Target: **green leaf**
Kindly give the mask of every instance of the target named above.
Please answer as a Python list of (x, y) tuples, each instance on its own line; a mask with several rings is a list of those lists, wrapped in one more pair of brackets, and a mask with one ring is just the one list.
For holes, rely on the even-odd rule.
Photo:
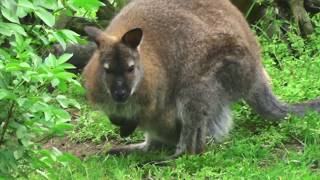
[(23, 62), (19, 64), (20, 66), (20, 67), (29, 69), (30, 68), (32, 67), (28, 64), (29, 63)]
[(68, 123), (59, 123), (55, 125), (52, 130), (54, 132), (52, 133), (59, 134), (64, 134), (65, 131), (71, 130), (73, 129), (73, 125)]
[(17, 11), (17, 7), (15, 1), (11, 1), (5, 0), (2, 2), (1, 2), (3, 6), (1, 8), (1, 12), (4, 17), (8, 20), (12, 22), (20, 24), (18, 23), (20, 23), (16, 12)]
[(52, 120), (52, 113), (47, 111), (45, 111), (44, 114), (45, 118), (45, 122), (46, 120), (47, 122)]
[(13, 31), (18, 33), (24, 36), (27, 36), (27, 34), (24, 29), (25, 28), (23, 28), (20, 26), (16, 24), (11, 23), (7, 23), (7, 26), (13, 30)]
[(66, 122), (71, 120), (71, 117), (69, 113), (63, 109), (57, 108), (53, 109), (52, 108), (52, 112), (53, 112), (55, 116), (59, 118), (58, 121), (61, 122)]
[(57, 63), (57, 61), (56, 57), (52, 54), (50, 52), (49, 56), (45, 59), (45, 65), (49, 66), (50, 67), (55, 67)]
[(25, 126), (21, 125), (21, 127), (20, 125), (16, 132), (16, 135), (18, 139), (20, 139), (24, 138), (27, 134), (27, 128)]
[(21, 98), (16, 99), (17, 104), (21, 107), (24, 106), (27, 101), (27, 98), (23, 98), (19, 97)]
[(91, 1), (85, 0), (73, 0), (72, 2), (76, 7), (85, 9), (87, 11), (94, 11), (98, 9), (99, 7), (105, 5), (98, 0), (89, 0)]
[(29, 138), (23, 138), (22, 137), (21, 142), (25, 147), (31, 146), (30, 145), (34, 144), (32, 141), (31, 142)]
[(63, 63), (65, 64), (61, 64), (59, 67), (63, 69), (73, 69), (77, 68), (73, 65), (68, 63)]
[(58, 58), (57, 63), (59, 65), (60, 65), (68, 61), (73, 55), (74, 54), (64, 54)]
[(62, 47), (64, 51), (66, 48), (66, 42), (64, 38), (61, 34), (62, 33), (54, 32), (52, 34), (60, 44)]
[(19, 7), (18, 6), (16, 14), (17, 13), (16, 15), (20, 18), (23, 18), (28, 15), (29, 11), (29, 10), (23, 7)]
[(72, 78), (76, 77), (76, 75), (72, 73), (68, 72), (62, 72), (58, 73), (55, 75), (61, 79), (67, 80)]
[(15, 32), (24, 36), (28, 36), (27, 35), (24, 29), (20, 26), (16, 24), (10, 23), (8, 23), (0, 22), (0, 33), (7, 36), (10, 36)]
[(67, 96), (60, 95), (59, 94), (56, 98), (60, 105), (64, 108), (68, 108), (69, 106), (69, 102), (68, 98), (65, 97)]
[(54, 87), (58, 86), (60, 82), (59, 79), (56, 78), (51, 81), (51, 85)]
[(68, 82), (70, 82), (79, 87), (80, 89), (78, 90), (83, 91), (84, 91), (84, 89), (79, 81), (78, 81), (74, 79), (69, 79)]
[(31, 9), (35, 9), (35, 7), (30, 1), (26, 0), (19, 0), (18, 5), (18, 6)]
[(47, 37), (40, 33), (39, 30), (35, 29), (32, 30), (32, 31), (37, 37), (38, 38), (41, 40), (44, 45), (48, 45), (50, 43)]
[(18, 17), (21, 18), (25, 17), (26, 15), (35, 9), (35, 7), (30, 1), (26, 0), (19, 0), (18, 3), (17, 12), (16, 12)]
[(35, 14), (45, 23), (50, 27), (53, 27), (55, 23), (55, 17), (49, 12), (43, 8), (39, 7), (35, 10)]
[(0, 100), (5, 99), (15, 99), (16, 96), (12, 93), (5, 89), (0, 89)]
[(6, 65), (6, 71), (9, 71), (10, 72), (23, 70), (23, 68), (19, 66), (21, 65), (18, 63), (10, 63)]
[(70, 104), (71, 105), (77, 108), (77, 109), (81, 109), (81, 107), (79, 103), (75, 100), (73, 99), (71, 99), (69, 100)]
[(76, 107), (77, 109), (81, 109), (81, 106), (80, 105), (76, 100), (68, 98), (67, 97), (62, 95), (58, 95), (56, 98), (60, 105), (64, 108), (68, 108), (70, 105)]
[(33, 4), (37, 6), (40, 6), (46, 8), (46, 9), (55, 10), (58, 8), (59, 8), (58, 5), (58, 1), (56, 0), (33, 0)]
[(0, 100), (1, 100), (7, 97), (9, 93), (8, 92), (7, 90), (1, 89), (0, 90)]
[(64, 38), (69, 40), (73, 43), (78, 43), (78, 41), (76, 37), (80, 37), (78, 36), (80, 35), (70, 30), (64, 29), (65, 30), (61, 30), (59, 33), (60, 35), (61, 33)]
[(14, 158), (18, 160), (19, 159), (23, 157), (24, 153), (23, 149), (19, 149), (15, 151), (14, 151), (13, 155), (14, 153)]
[(7, 36), (11, 36), (13, 33), (14, 32), (10, 29), (12, 28), (10, 28), (6, 25), (7, 23), (0, 22), (0, 34)]

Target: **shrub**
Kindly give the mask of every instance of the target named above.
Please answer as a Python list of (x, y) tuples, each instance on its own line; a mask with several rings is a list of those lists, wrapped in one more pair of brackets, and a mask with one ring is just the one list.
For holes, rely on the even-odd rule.
[[(77, 43), (81, 40), (78, 34), (70, 30), (64, 29), (58, 30), (54, 28), (55, 21), (61, 11), (66, 11), (71, 15), (81, 12), (99, 8), (101, 4), (98, 0), (88, 2), (80, 0), (59, 1), (53, 0), (48, 0), (44, 1), (40, 0), (2, 0), (0, 6), (0, 84), (0, 177), (11, 178), (22, 176), (26, 176), (31, 171), (35, 171), (46, 177), (54, 176), (55, 168), (58, 165), (67, 166), (70, 161), (77, 161), (76, 158), (70, 155), (61, 153), (58, 149), (48, 150), (41, 149), (41, 142), (47, 138), (57, 135), (63, 135), (67, 132), (72, 129), (71, 120), (71, 116), (67, 109), (74, 108), (80, 109), (79, 103), (67, 95), (70, 89), (78, 89), (82, 87), (76, 79), (76, 75), (66, 71), (74, 67), (66, 62), (72, 55), (67, 53), (57, 58), (50, 53), (53, 43), (59, 43), (64, 47), (69, 43)], [(83, 4), (87, 4), (84, 8), (80, 8)]]

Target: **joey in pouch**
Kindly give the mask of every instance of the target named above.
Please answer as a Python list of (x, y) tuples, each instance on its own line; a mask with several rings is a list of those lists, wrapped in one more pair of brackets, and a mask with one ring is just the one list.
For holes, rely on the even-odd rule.
[(104, 31), (94, 27), (86, 27), (85, 31), (92, 40), (96, 42), (97, 48), (84, 70), (83, 74), (87, 91), (87, 96), (90, 102), (98, 107), (108, 115), (113, 123), (123, 128), (122, 136), (127, 136), (137, 127), (145, 132), (145, 139), (143, 143), (111, 148), (110, 153), (126, 153), (138, 150), (146, 151), (157, 147), (175, 147), (175, 152), (170, 158), (176, 157), (184, 153), (197, 154), (205, 151), (206, 137), (210, 136), (219, 141), (229, 132), (232, 126), (231, 104), (241, 99), (245, 100), (257, 113), (267, 120), (281, 120), (290, 113), (301, 116), (309, 110), (320, 111), (320, 101), (316, 100), (297, 104), (289, 104), (279, 101), (273, 93), (266, 72), (262, 66), (259, 46), (245, 19), (239, 10), (228, 0), (155, 0), (131, 0), (114, 18)]

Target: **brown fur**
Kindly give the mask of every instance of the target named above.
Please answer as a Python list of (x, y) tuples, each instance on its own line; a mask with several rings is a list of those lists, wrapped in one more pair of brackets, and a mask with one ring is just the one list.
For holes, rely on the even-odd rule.
[[(106, 30), (102, 33), (97, 30), (88, 30), (89, 34), (99, 43), (99, 47), (85, 69), (84, 74), (89, 99), (94, 103), (99, 105), (109, 116), (125, 116), (128, 120), (137, 119), (137, 124), (146, 134), (146, 142), (141, 144), (128, 146), (114, 149), (110, 152), (125, 152), (136, 149), (145, 150), (160, 144), (177, 146), (174, 157), (186, 152), (191, 153), (201, 153), (204, 149), (206, 136), (211, 135), (218, 140), (227, 134), (232, 125), (230, 110), (230, 104), (240, 99), (244, 99), (263, 116), (272, 119), (281, 119), (290, 112), (303, 114), (310, 104), (304, 104), (303, 108), (299, 106), (291, 106), (278, 101), (272, 93), (267, 77), (260, 60), (260, 49), (242, 14), (228, 0), (133, 0), (115, 17)], [(113, 57), (112, 50), (120, 44), (125, 34), (135, 28), (141, 28), (143, 32), (143, 38), (138, 48), (131, 53), (138, 52), (139, 56), (136, 60), (143, 70), (143, 78), (133, 95), (127, 100), (126, 104), (118, 104), (111, 99), (103, 82), (105, 78), (102, 61), (102, 54)], [(125, 114), (125, 109), (129, 107), (140, 107), (129, 113)], [(318, 101), (312, 104), (313, 109), (320, 110)], [(120, 53), (126, 50), (120, 48)], [(112, 108), (117, 110), (109, 112)]]

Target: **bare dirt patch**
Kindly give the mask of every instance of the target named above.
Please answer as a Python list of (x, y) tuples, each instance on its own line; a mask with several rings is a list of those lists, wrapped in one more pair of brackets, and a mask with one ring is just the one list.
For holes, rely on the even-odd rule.
[(107, 148), (109, 143), (105, 142), (99, 143), (99, 144), (92, 142), (88, 141), (84, 142), (77, 142), (67, 137), (55, 137), (51, 139), (46, 143), (45, 143), (43, 147), (47, 149), (50, 149), (54, 147), (60, 150), (60, 151), (70, 153), (82, 159), (87, 157), (90, 156), (101, 154), (105, 152)]
[(304, 150), (305, 146), (305, 144), (301, 141), (298, 139), (293, 137), (293, 138), (288, 141), (285, 142), (274, 149), (274, 154), (278, 156), (280, 158), (284, 159), (290, 151), (294, 151), (302, 154)]

